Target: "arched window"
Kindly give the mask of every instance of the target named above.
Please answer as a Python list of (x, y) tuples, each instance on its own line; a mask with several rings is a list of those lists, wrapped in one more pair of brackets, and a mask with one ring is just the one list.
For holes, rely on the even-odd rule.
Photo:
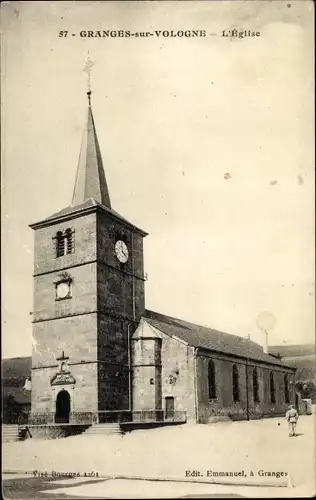
[(285, 401), (286, 403), (290, 403), (290, 397), (289, 390), (288, 377), (286, 373), (284, 376), (284, 389)]
[(63, 256), (65, 252), (64, 237), (63, 233), (60, 231), (59, 230), (56, 234), (56, 257), (58, 257)]
[(215, 366), (213, 361), (211, 360), (209, 360), (208, 367), (208, 382), (209, 398), (211, 399), (215, 399), (216, 397), (216, 381)]
[(239, 377), (237, 365), (234, 364), (232, 370), (232, 377), (233, 395), (233, 400), (236, 401), (234, 402), (239, 401)]
[(275, 384), (273, 372), (270, 372), (270, 399), (271, 403), (275, 403), (276, 401), (275, 388)]
[(258, 402), (260, 401), (259, 396), (259, 386), (258, 377), (258, 373), (256, 368), (254, 368), (253, 371), (253, 394), (254, 402)]

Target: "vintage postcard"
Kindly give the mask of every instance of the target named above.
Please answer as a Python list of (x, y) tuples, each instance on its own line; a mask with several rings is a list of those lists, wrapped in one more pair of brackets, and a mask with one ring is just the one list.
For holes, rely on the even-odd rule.
[(299, 497), (315, 495), (315, 417), (316, 413), (314, 235), (314, 4), (310, 1), (11, 1), (1, 3), (2, 328), (2, 474), (4, 499), (78, 498)]

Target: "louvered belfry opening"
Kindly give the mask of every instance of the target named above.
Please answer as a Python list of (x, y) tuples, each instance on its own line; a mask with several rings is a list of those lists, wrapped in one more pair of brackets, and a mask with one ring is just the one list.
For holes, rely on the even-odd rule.
[(60, 231), (57, 232), (55, 237), (56, 251), (56, 258), (61, 257), (65, 255), (70, 254), (74, 252), (74, 232), (71, 228), (67, 228), (64, 232)]

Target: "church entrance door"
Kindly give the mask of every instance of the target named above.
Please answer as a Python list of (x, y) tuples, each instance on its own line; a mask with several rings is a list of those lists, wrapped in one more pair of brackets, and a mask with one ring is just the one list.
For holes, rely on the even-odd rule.
[(56, 404), (55, 423), (69, 423), (70, 407), (70, 396), (67, 390), (62, 390), (57, 394)]

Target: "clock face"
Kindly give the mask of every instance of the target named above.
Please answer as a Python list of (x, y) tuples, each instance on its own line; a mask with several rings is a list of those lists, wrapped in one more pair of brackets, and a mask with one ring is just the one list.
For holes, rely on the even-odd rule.
[(57, 298), (65, 298), (68, 296), (70, 289), (69, 284), (67, 283), (59, 283), (57, 286), (56, 294), (57, 292)]
[(115, 245), (115, 253), (118, 259), (121, 263), (126, 263), (128, 259), (129, 254), (128, 249), (126, 245), (122, 240), (118, 240)]

